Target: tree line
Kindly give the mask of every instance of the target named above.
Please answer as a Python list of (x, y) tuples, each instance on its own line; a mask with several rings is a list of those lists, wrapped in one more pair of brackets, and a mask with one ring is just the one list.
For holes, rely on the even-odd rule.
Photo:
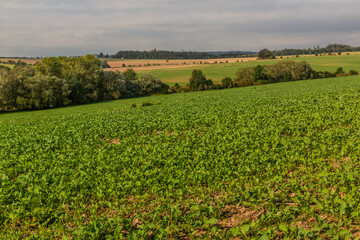
[(335, 53), (344, 52), (349, 52), (360, 51), (360, 47), (352, 47), (348, 45), (342, 44), (329, 44), (325, 47), (321, 48), (319, 46), (311, 48), (303, 49), (290, 49), (276, 50), (272, 51), (274, 56), (298, 55), (321, 54)]
[(165, 84), (159, 79), (150, 75), (144, 75), (140, 77), (130, 68), (124, 73), (108, 71), (103, 70), (101, 61), (93, 55), (87, 55), (82, 57), (51, 57), (43, 58), (42, 61), (33, 65), (18, 65), (11, 69), (0, 68), (0, 110), (4, 111), (17, 110), (27, 110), (51, 108), (70, 105), (83, 104), (100, 101), (143, 96), (154, 94), (168, 93), (169, 86)]
[(114, 55), (110, 55), (101, 53), (97, 56), (100, 58), (109, 58), (132, 59), (203, 59), (224, 58), (232, 58), (250, 56), (256, 56), (256, 52), (233, 51), (229, 51), (225, 52), (221, 51), (217, 52), (207, 52), (185, 51), (172, 51), (158, 50), (154, 49), (150, 51), (135, 51), (131, 50), (121, 51), (118, 52)]
[(176, 85), (170, 88), (172, 92), (182, 92), (195, 91), (210, 90), (230, 88), (250, 86), (253, 85), (260, 85), (273, 83), (294, 81), (303, 80), (326, 78), (341, 76), (358, 75), (359, 73), (354, 70), (350, 70), (347, 74), (340, 66), (336, 72), (318, 71), (313, 70), (309, 64), (304, 61), (303, 62), (288, 61), (284, 61), (269, 65), (258, 65), (255, 67), (240, 68), (236, 73), (234, 78), (227, 77), (223, 78), (220, 84), (214, 83), (211, 79), (207, 79), (201, 70), (193, 70), (192, 74), (189, 80), (189, 84), (185, 86)]
[(341, 67), (335, 72), (314, 71), (307, 62), (284, 61), (269, 65), (258, 65), (254, 67), (240, 68), (236, 73), (234, 78), (226, 77), (219, 83), (215, 83), (206, 77), (201, 70), (193, 70), (187, 86), (180, 86), (176, 84), (171, 88), (156, 77), (149, 75), (143, 75), (139, 77), (133, 69), (128, 69), (123, 73), (103, 70), (101, 60), (92, 55), (88, 55), (81, 57), (48, 57), (33, 65), (18, 64), (12, 69), (0, 68), (0, 111), (44, 109), (70, 105), (84, 104), (101, 101), (152, 95), (153, 94), (162, 94), (194, 91), (211, 90), (259, 85), (273, 83), (333, 77), (359, 74), (354, 69), (347, 73)]

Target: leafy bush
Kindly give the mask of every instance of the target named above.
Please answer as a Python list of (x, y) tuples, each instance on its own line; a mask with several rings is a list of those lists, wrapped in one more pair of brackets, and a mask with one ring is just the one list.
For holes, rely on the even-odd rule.
[(222, 79), (222, 87), (224, 88), (228, 88), (232, 86), (232, 79), (230, 77), (226, 77)]
[(153, 103), (149, 102), (143, 102), (142, 105), (142, 107), (145, 107), (155, 105)]
[(169, 85), (165, 84), (158, 78), (148, 74), (144, 74), (146, 75), (141, 76), (141, 78), (135, 81), (135, 82), (139, 89), (139, 94), (142, 95), (160, 94), (164, 94), (168, 93), (169, 89)]
[(359, 75), (359, 72), (354, 70), (350, 70), (349, 73), (349, 75)]
[(67, 105), (70, 103), (69, 96), (70, 92), (69, 85), (65, 80), (54, 76), (34, 75), (34, 71), (24, 71), (20, 68), (14, 68), (14, 71), (9, 71), (9, 74), (5, 78), (1, 73), (0, 82), (0, 103), (2, 109), (15, 109), (19, 110), (40, 109), (49, 108)]
[(280, 82), (293, 81), (309, 79), (314, 79), (317, 75), (315, 71), (305, 62), (284, 61), (272, 65), (268, 65), (264, 66), (259, 65), (255, 67), (250, 68), (242, 68), (238, 70), (234, 79), (235, 86), (247, 86), (255, 84), (260, 84)]
[(342, 67), (339, 67), (335, 73), (337, 74), (335, 75), (340, 75), (345, 73)]
[(194, 70), (193, 69), (192, 74), (189, 80), (190, 84), (190, 89), (194, 91), (199, 91), (203, 90), (208, 89), (209, 86), (213, 85), (213, 82), (205, 77), (205, 76), (201, 70)]
[(131, 68), (127, 69), (124, 73), (123, 71), (123, 74), (127, 80), (129, 80), (133, 81), (138, 79), (137, 73)]
[(134, 81), (127, 80), (122, 74), (118, 72), (109, 71), (105, 71), (100, 74), (101, 81), (100, 81), (102, 89), (103, 94), (102, 99), (107, 100), (125, 98), (129, 98), (134, 97), (139, 95), (139, 91), (138, 87)]

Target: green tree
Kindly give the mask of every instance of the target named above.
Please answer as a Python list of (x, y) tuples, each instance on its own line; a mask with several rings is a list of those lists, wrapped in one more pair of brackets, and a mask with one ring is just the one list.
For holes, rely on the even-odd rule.
[(271, 59), (275, 58), (273, 54), (270, 50), (266, 49), (263, 49), (259, 51), (258, 56), (259, 59)]
[(189, 80), (190, 84), (190, 89), (194, 91), (203, 90), (207, 88), (208, 86), (213, 85), (212, 81), (207, 79), (201, 70), (194, 70), (193, 69), (192, 74)]
[(127, 80), (133, 81), (138, 79), (137, 73), (131, 68), (127, 69), (124, 73), (123, 71), (123, 74)]
[(339, 67), (335, 73), (337, 74), (335, 75), (340, 75), (345, 73), (342, 67)]
[(224, 88), (228, 88), (232, 86), (232, 79), (230, 77), (226, 77), (222, 79), (222, 87)]
[(257, 65), (254, 70), (254, 80), (255, 82), (259, 80), (265, 80), (264, 67), (260, 65)]
[(169, 89), (169, 86), (161, 81), (160, 79), (149, 74), (144, 74), (144, 75), (140, 77), (141, 78), (135, 81), (139, 89), (140, 93), (140, 95), (162, 94), (164, 94), (168, 93)]

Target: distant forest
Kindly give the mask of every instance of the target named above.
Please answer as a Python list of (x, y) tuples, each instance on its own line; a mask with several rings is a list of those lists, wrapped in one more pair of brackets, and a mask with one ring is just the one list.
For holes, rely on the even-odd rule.
[(131, 59), (202, 59), (225, 58), (238, 58), (243, 57), (256, 56), (257, 52), (243, 51), (229, 51), (207, 52), (185, 51), (172, 51), (158, 50), (154, 49), (150, 51), (135, 51), (131, 50), (121, 51), (117, 52), (115, 55), (110, 55), (101, 53), (97, 56), (100, 58), (110, 58)]
[(321, 48), (319, 46), (311, 48), (305, 49), (288, 49), (278, 50), (272, 51), (275, 56), (297, 55), (320, 54), (328, 53), (349, 52), (360, 51), (360, 47), (352, 47), (348, 45), (342, 44), (329, 44), (325, 47)]
[[(154, 49), (150, 51), (124, 50), (118, 52), (114, 55), (105, 54), (101, 53), (96, 55), (100, 58), (108, 58), (131, 59), (203, 59), (226, 58), (256, 57), (258, 52), (246, 51), (212, 51), (207, 52), (187, 51), (174, 51), (158, 50)], [(319, 46), (311, 48), (305, 49), (290, 49), (276, 50), (272, 51), (274, 56), (299, 55), (318, 54), (330, 53), (347, 52), (360, 51), (360, 47), (352, 47), (348, 45), (342, 44), (328, 44), (328, 46), (321, 48)]]

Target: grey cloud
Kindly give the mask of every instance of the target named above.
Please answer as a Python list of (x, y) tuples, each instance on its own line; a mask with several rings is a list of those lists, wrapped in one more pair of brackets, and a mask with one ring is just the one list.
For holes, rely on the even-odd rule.
[(309, 47), (335, 42), (359, 45), (360, 29), (358, 24), (360, 16), (357, 12), (360, 7), (360, 2), (356, 0), (240, 0), (199, 0), (195, 1), (185, 0), (126, 0), (72, 0), (36, 0), (30, 1), (24, 0), (0, 1), (0, 56), (77, 55), (102, 52), (114, 53), (121, 49), (138, 49), (201, 50), (258, 50), (262, 48)]

